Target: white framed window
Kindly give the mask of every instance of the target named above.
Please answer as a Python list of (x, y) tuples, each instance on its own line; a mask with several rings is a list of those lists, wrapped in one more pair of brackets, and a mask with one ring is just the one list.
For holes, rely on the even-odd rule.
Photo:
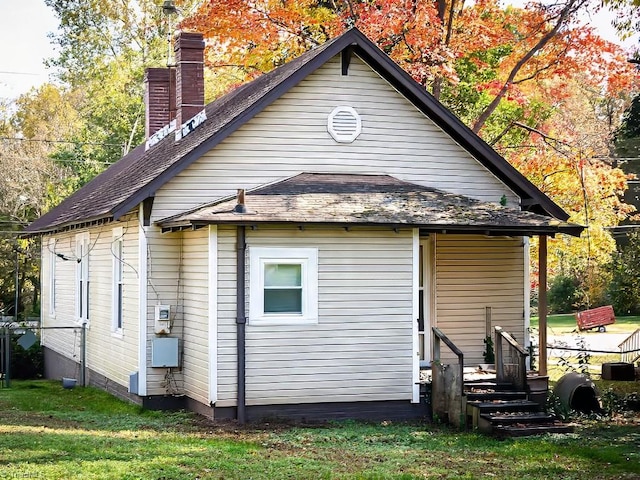
[(113, 239), (111, 244), (112, 264), (112, 331), (117, 334), (121, 334), (123, 325), (123, 249), (124, 245), (123, 238), (123, 231), (122, 227), (113, 228)]
[(76, 303), (76, 315), (77, 321), (81, 323), (89, 321), (89, 265), (90, 243), (90, 234), (86, 232), (76, 234), (76, 293), (75, 297)]
[(49, 239), (48, 243), (49, 259), (49, 275), (48, 279), (49, 291), (49, 312), (50, 316), (55, 316), (56, 294), (56, 262), (57, 258), (56, 253), (56, 239)]
[(255, 325), (290, 324), (312, 324), (318, 322), (318, 248), (250, 247), (250, 290), (249, 323)]

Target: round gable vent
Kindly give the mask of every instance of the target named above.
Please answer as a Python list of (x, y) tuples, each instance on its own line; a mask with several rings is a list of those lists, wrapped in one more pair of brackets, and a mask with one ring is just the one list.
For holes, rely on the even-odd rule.
[(337, 106), (331, 113), (328, 118), (328, 131), (334, 140), (341, 143), (351, 143), (358, 137), (361, 132), (361, 117), (352, 107), (346, 106)]

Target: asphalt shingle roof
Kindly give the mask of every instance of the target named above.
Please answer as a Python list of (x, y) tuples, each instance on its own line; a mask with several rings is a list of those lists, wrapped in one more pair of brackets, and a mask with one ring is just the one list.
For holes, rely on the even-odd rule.
[(583, 228), (550, 217), (477, 200), (402, 181), (386, 175), (328, 174), (304, 173), (285, 180), (246, 192), (245, 200), (246, 213), (236, 213), (237, 198), (226, 198), (184, 214), (171, 217), (156, 223), (165, 229), (203, 226), (207, 224), (254, 224), (265, 223), (356, 225), (368, 225), (402, 227), (418, 227), (435, 231), (476, 232), (498, 234), (551, 234), (560, 232), (578, 235)]
[(359, 31), (352, 29), (280, 67), (238, 88), (209, 104), (205, 108), (207, 120), (178, 142), (172, 133), (145, 152), (144, 145), (139, 146), (50, 211), (25, 228), (25, 233), (32, 234), (51, 232), (94, 221), (116, 219), (129, 212), (147, 198), (152, 197), (158, 189), (263, 109), (330, 59), (341, 52), (353, 52), (359, 56), (465, 148), (486, 167), (522, 198), (528, 209), (564, 220), (568, 218), (567, 214), (540, 191), (413, 80)]

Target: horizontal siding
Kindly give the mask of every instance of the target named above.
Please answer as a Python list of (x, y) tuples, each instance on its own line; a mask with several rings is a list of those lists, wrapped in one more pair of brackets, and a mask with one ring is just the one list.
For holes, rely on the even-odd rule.
[[(317, 247), (319, 252), (319, 321), (317, 325), (286, 325), (258, 326), (246, 324), (246, 388), (248, 405), (307, 403), (329, 401), (411, 400), (412, 346), (412, 237), (409, 229), (397, 233), (384, 229), (354, 229), (348, 232), (341, 229), (295, 229), (262, 228), (247, 232), (248, 246)], [(218, 346), (219, 406), (235, 405), (236, 366), (235, 361), (235, 250), (235, 233), (231, 228), (219, 228), (219, 275), (233, 282), (221, 282), (219, 291)], [(333, 282), (339, 278), (344, 285), (338, 290)], [(368, 272), (368, 281), (364, 285), (359, 279)]]
[(51, 315), (48, 308), (50, 295), (49, 276), (49, 267), (48, 256), (55, 254), (46, 247), (52, 237), (56, 240), (55, 253), (71, 258), (75, 258), (75, 232), (59, 234), (51, 237), (45, 236), (42, 240), (43, 250), (41, 296), (42, 311), (41, 315), (42, 325), (48, 329), (42, 331), (42, 344), (64, 356), (79, 362), (81, 341), (80, 330), (60, 329), (61, 330), (49, 329), (53, 327), (61, 327), (78, 326), (75, 317), (75, 282), (76, 262), (71, 260), (65, 261), (57, 256), (55, 263), (55, 314)]
[(208, 308), (208, 229), (204, 228), (194, 231), (187, 231), (183, 233), (181, 285), (182, 289), (184, 333), (183, 366), (184, 385), (185, 393), (190, 397), (204, 404), (208, 404), (209, 380), (209, 354), (208, 337), (209, 333), (208, 322), (209, 315)]
[[(436, 235), (436, 304), (437, 326), (465, 353), (465, 364), (484, 363), (483, 355), (486, 330), (486, 307), (491, 307), (492, 326), (500, 326), (514, 335), (519, 342), (524, 346), (524, 264), (525, 258), (522, 238), (495, 238), (473, 235)], [(443, 346), (442, 357), (450, 361), (453, 355)]]
[[(138, 313), (139, 309), (138, 270), (138, 219), (134, 216), (124, 221), (56, 235), (57, 243), (56, 252), (75, 259), (75, 235), (86, 231), (90, 232), (89, 259), (90, 305), (86, 353), (87, 367), (121, 385), (128, 386), (129, 373), (138, 369), (138, 346), (139, 330)], [(48, 311), (49, 299), (49, 281), (42, 283), (43, 295), (43, 325), (49, 327), (75, 325), (76, 262), (57, 259), (56, 264), (56, 304), (55, 315), (51, 316)], [(123, 327), (121, 336), (112, 332), (112, 308), (113, 257), (111, 249), (113, 238), (113, 230), (117, 227), (123, 227)], [(80, 333), (68, 330), (46, 330), (43, 335), (43, 344), (66, 357), (80, 361)], [(48, 261), (43, 261), (43, 279), (48, 278)], [(53, 253), (44, 250), (47, 256)], [(48, 242), (49, 236), (42, 240)]]
[[(342, 173), (389, 174), (404, 180), (487, 201), (498, 202), (504, 193), (512, 206), (519, 201), (502, 183), (359, 59), (354, 57), (347, 76), (342, 76), (338, 56), (282, 96), (215, 148), (171, 180), (156, 193), (152, 218), (160, 219), (235, 192), (237, 188), (250, 188), (305, 171)], [(352, 143), (336, 143), (327, 132), (327, 117), (337, 105), (353, 106), (362, 117), (362, 134)]]
[(165, 384), (166, 368), (151, 368), (151, 352), (152, 340), (156, 338), (155, 329), (155, 304), (171, 305), (171, 316), (173, 321), (172, 336), (182, 336), (183, 332), (182, 313), (183, 315), (180, 290), (180, 265), (182, 253), (183, 241), (181, 233), (172, 233), (162, 234), (158, 228), (144, 228), (147, 241), (147, 338), (146, 361), (148, 366), (147, 373), (147, 395), (164, 395), (170, 393), (182, 393), (184, 389), (184, 379), (181, 371), (171, 371), (173, 380), (170, 388)]
[(236, 405), (237, 391), (236, 302), (236, 243), (235, 229), (230, 227), (218, 227), (218, 352), (217, 356), (218, 380), (218, 399), (216, 406), (229, 406)]

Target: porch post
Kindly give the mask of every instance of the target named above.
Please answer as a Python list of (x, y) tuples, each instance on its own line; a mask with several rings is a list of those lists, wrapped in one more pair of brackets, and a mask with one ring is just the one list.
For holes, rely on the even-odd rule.
[(547, 235), (539, 235), (539, 281), (538, 304), (539, 328), (539, 375), (547, 375)]

